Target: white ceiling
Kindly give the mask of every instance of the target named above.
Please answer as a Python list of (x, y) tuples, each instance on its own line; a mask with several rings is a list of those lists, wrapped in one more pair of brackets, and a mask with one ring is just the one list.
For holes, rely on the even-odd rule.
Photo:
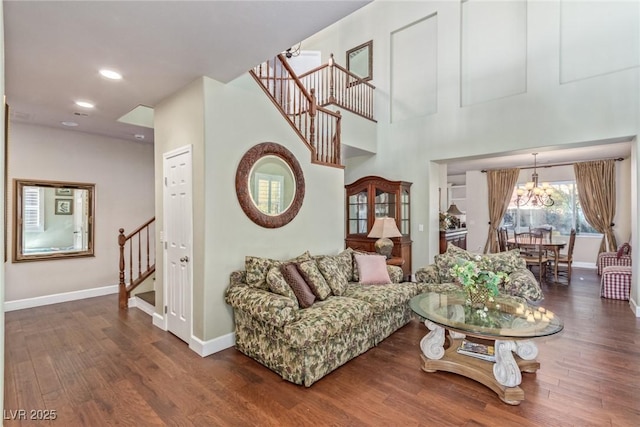
[[(230, 81), (271, 56), (303, 40), (368, 3), (369, 0), (290, 1), (4, 1), (5, 51), (5, 86), (12, 122), (23, 122), (134, 140), (134, 134), (144, 134), (144, 141), (153, 142), (153, 129), (117, 122), (119, 118), (139, 105), (153, 107), (164, 98), (201, 76), (207, 76), (222, 82)], [(629, 137), (614, 140), (589, 142), (570, 149), (537, 149), (539, 164), (549, 164), (614, 157), (630, 157)], [(517, 153), (501, 153), (489, 158), (471, 158), (446, 161), (449, 175), (462, 174), (466, 171), (532, 165), (531, 150)], [(97, 73), (102, 66), (117, 69), (125, 76), (121, 82), (108, 81)], [(92, 100), (97, 108), (88, 111), (74, 105), (76, 99)], [(80, 125), (74, 129), (62, 126), (61, 121), (75, 121)]]
[[(296, 44), (363, 6), (370, 1), (320, 1), (4, 1), (5, 52), (5, 88), (12, 121), (49, 126), (133, 140), (135, 134), (143, 134), (145, 141), (153, 141), (153, 129), (116, 122), (119, 118), (139, 105), (154, 107), (159, 101), (201, 76), (207, 76), (222, 82), (228, 82), (270, 57)], [(117, 69), (124, 75), (123, 81), (115, 82), (102, 78), (97, 72), (102, 67)], [(93, 101), (97, 107), (89, 111), (73, 105), (79, 99)], [(68, 128), (61, 125), (62, 120), (78, 122), (78, 127)]]

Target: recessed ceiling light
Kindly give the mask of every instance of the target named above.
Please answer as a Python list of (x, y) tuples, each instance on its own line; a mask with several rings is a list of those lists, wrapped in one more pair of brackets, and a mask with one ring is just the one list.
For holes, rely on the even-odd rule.
[(78, 126), (78, 123), (71, 121), (62, 121), (61, 124), (65, 126), (71, 127), (75, 127)]
[(114, 80), (118, 80), (122, 79), (122, 75), (119, 73), (113, 70), (107, 69), (101, 69), (99, 72), (102, 76), (108, 79)]
[(86, 108), (94, 108), (94, 104), (90, 102), (86, 101), (76, 101), (75, 104), (81, 107)]

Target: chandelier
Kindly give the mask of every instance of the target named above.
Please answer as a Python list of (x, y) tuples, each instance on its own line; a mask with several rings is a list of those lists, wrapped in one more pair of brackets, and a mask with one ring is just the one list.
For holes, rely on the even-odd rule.
[(289, 59), (293, 57), (296, 57), (300, 55), (301, 47), (301, 42), (296, 45), (286, 49), (285, 54), (286, 58)]
[(532, 175), (532, 181), (527, 182), (524, 188), (517, 188), (517, 198), (516, 202), (518, 206), (523, 206), (528, 204), (535, 207), (549, 207), (553, 205), (554, 201), (551, 196), (553, 189), (548, 183), (543, 182), (540, 186), (538, 182), (538, 176), (536, 169), (537, 162), (536, 161), (538, 153), (532, 153), (534, 157), (534, 171)]

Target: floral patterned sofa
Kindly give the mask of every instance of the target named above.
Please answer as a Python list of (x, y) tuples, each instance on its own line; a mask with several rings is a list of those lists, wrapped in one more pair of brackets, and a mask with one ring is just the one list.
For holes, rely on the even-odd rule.
[[(539, 283), (531, 272), (526, 267), (526, 263), (520, 256), (519, 251), (515, 249), (510, 251), (481, 255), (489, 259), (494, 271), (502, 271), (508, 275), (509, 280), (500, 284), (499, 289), (500, 293), (523, 298), (533, 303), (543, 300), (544, 296)], [(434, 256), (434, 264), (419, 269), (416, 273), (416, 281), (432, 285), (431, 290), (437, 285), (447, 288), (458, 285), (452, 283), (454, 279), (451, 274), (451, 268), (460, 260), (472, 260), (479, 255), (474, 254), (451, 244), (449, 244), (445, 253)]]
[[(288, 262), (255, 257), (246, 257), (245, 270), (232, 272), (225, 296), (226, 302), (232, 306), (234, 313), (236, 348), (243, 353), (279, 374), (284, 379), (308, 387), (328, 373), (376, 345), (412, 319), (412, 312), (407, 301), (419, 292), (417, 283), (402, 282), (402, 271), (400, 267), (384, 265), (389, 277), (386, 284), (362, 284), (354, 250), (348, 249), (335, 256), (312, 256), (306, 253)], [(315, 264), (331, 291), (318, 294), (325, 296), (306, 308), (301, 307), (301, 302), (281, 278), (279, 273), (283, 264), (292, 262), (311, 267)], [(311, 277), (311, 281), (322, 280)]]

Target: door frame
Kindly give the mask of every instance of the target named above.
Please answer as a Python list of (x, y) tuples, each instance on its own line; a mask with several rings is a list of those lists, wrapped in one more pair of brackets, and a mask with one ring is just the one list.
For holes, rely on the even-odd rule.
[[(191, 214), (191, 229), (189, 232), (191, 236), (191, 248), (188, 256), (193, 261), (193, 145), (189, 144), (163, 153), (162, 174), (162, 224), (161, 237), (163, 265), (162, 271), (163, 283), (163, 298), (161, 311), (163, 330), (169, 331), (168, 322), (167, 304), (168, 288), (168, 252), (166, 236), (167, 224), (167, 207), (166, 188), (167, 170), (166, 166), (168, 158), (188, 153), (191, 159), (191, 195), (192, 199)], [(193, 338), (193, 262), (187, 264), (190, 271), (189, 295), (188, 295), (190, 307), (189, 332), (189, 340), (187, 343), (189, 346)]]

